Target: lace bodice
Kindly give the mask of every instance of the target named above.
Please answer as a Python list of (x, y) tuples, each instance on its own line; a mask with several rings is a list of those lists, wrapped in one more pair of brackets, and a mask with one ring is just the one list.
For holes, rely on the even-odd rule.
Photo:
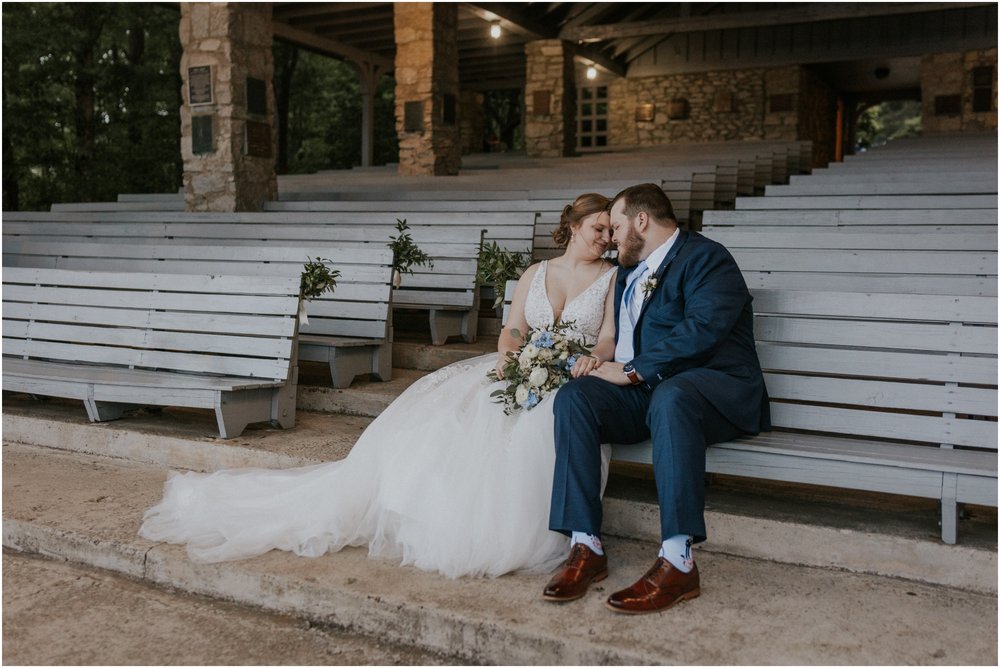
[[(560, 318), (562, 322), (574, 322), (572, 331), (578, 334), (585, 345), (592, 346), (596, 344), (603, 320), (606, 296), (611, 283), (610, 276), (615, 273), (613, 267), (602, 274), (582, 292), (567, 302)], [(547, 261), (542, 261), (532, 280), (525, 302), (525, 318), (532, 330), (551, 326), (555, 319), (553, 309), (545, 288)]]

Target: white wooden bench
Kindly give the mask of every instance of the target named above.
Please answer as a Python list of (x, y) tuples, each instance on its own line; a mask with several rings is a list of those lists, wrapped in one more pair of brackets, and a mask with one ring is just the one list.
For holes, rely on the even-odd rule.
[[(711, 446), (707, 453), (707, 471), (722, 474), (932, 498), (941, 502), (941, 534), (943, 542), (954, 543), (957, 537), (957, 503), (997, 506), (997, 298), (936, 295), (849, 293), (753, 289), (757, 346), (771, 402), (773, 432)], [(651, 443), (614, 446), (614, 460), (650, 464)]]
[[(385, 249), (391, 235), (396, 235), (394, 223), (360, 227), (345, 220), (330, 220), (322, 213), (283, 213), (207, 214), (138, 212), (133, 214), (105, 213), (16, 212), (4, 218), (4, 240), (31, 238), (62, 242), (69, 241), (99, 240), (109, 243), (159, 243), (166, 239), (183, 244), (216, 244), (229, 246), (270, 245), (308, 247), (312, 244), (363, 247)], [(405, 276), (401, 288), (393, 291), (392, 307), (428, 312), (432, 343), (441, 346), (449, 337), (460, 336), (467, 342), (474, 342), (477, 336), (479, 293), (476, 278), (482, 231), (478, 226), (450, 225), (418, 225), (411, 229), (413, 239), (431, 258), (434, 267), (414, 267), (414, 274)], [(318, 222), (300, 224), (290, 223), (290, 217)]]
[(736, 210), (775, 210), (792, 209), (817, 210), (864, 209), (868, 210), (889, 209), (894, 210), (957, 209), (997, 209), (997, 194), (987, 195), (833, 195), (739, 198), (736, 202)]
[(852, 226), (863, 228), (872, 228), (882, 226), (905, 226), (913, 229), (914, 235), (929, 227), (946, 226), (965, 226), (980, 225), (995, 229), (997, 222), (997, 213), (994, 208), (964, 209), (959, 212), (950, 208), (912, 210), (874, 209), (763, 210), (717, 211), (706, 211), (703, 220), (703, 227), (734, 226), (745, 226), (752, 230), (770, 226), (821, 226), (825, 227)]
[(335, 292), (325, 294), (304, 304), (309, 322), (300, 326), (298, 359), (328, 364), (334, 388), (346, 388), (360, 374), (373, 374), (384, 382), (392, 379), (391, 305), (392, 252), (383, 247), (328, 246), (316, 244), (298, 246), (256, 243), (246, 245), (216, 244), (186, 245), (175, 239), (144, 239), (147, 244), (124, 240), (118, 243), (104, 243), (85, 238), (56, 241), (39, 241), (8, 238), (3, 245), (3, 263), (5, 267), (27, 267), (134, 272), (208, 274), (214, 272), (230, 275), (298, 277), (306, 261), (320, 257), (331, 261), (332, 267), (342, 272)]
[(196, 407), (214, 409), (221, 438), (238, 437), (248, 423), (268, 421), (285, 428), (294, 426), (297, 376), (296, 345), (299, 278), (106, 272), (6, 267), (3, 274), (3, 390), (83, 400), (91, 422), (119, 418), (126, 407), (137, 405)]

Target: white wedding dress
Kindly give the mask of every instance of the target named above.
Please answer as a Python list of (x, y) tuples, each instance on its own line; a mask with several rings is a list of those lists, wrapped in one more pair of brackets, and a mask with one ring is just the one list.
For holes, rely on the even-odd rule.
[[(503, 384), (490, 382), (485, 374), (495, 366), (495, 353), (450, 365), (417, 381), (373, 421), (344, 460), (288, 470), (238, 469), (207, 473), (170, 474), (162, 501), (146, 513), (139, 534), (146, 539), (185, 544), (193, 561), (219, 561), (246, 558), (277, 548), (312, 558), (348, 546), (368, 545), (370, 556), (390, 558), (451, 577), (470, 575), (498, 576), (513, 571), (547, 572), (565, 557), (569, 539), (547, 528), (554, 461), (552, 395), (535, 408), (508, 416), (488, 395)], [(560, 320), (574, 322), (573, 331), (590, 346), (597, 341), (612, 269), (565, 306)], [(525, 306), (526, 321), (533, 329), (551, 325), (555, 316), (545, 290), (546, 264), (542, 262), (530, 287)]]

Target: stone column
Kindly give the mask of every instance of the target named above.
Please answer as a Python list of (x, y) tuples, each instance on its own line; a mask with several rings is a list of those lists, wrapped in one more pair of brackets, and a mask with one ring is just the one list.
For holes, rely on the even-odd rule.
[(527, 60), (526, 67), (525, 101), (526, 109), (524, 129), (526, 151), (529, 157), (560, 157), (574, 155), (576, 146), (576, 90), (573, 46), (557, 39), (528, 42), (525, 46)]
[(457, 175), (461, 165), (461, 141), (458, 123), (459, 95), (457, 36), (457, 5), (453, 3), (409, 2), (395, 2), (394, 6), (396, 102), (396, 126), (399, 139), (399, 173), (407, 175)]
[(181, 61), (183, 103), (181, 109), (181, 148), (184, 165), (183, 181), (187, 211), (262, 211), (264, 202), (277, 197), (275, 112), (270, 3), (207, 3), (181, 3), (180, 39), (183, 50)]

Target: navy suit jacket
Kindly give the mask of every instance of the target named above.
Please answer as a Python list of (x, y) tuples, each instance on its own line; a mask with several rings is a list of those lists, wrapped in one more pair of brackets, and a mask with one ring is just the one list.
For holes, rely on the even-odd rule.
[[(752, 434), (771, 429), (768, 398), (754, 342), (752, 299), (738, 266), (726, 247), (697, 233), (682, 231), (662, 263), (653, 273), (658, 283), (643, 304), (634, 333), (634, 367), (652, 389), (665, 380), (683, 372), (715, 408), (739, 429)], [(617, 326), (621, 302), (627, 279), (634, 268), (618, 270), (615, 297), (615, 321)]]

